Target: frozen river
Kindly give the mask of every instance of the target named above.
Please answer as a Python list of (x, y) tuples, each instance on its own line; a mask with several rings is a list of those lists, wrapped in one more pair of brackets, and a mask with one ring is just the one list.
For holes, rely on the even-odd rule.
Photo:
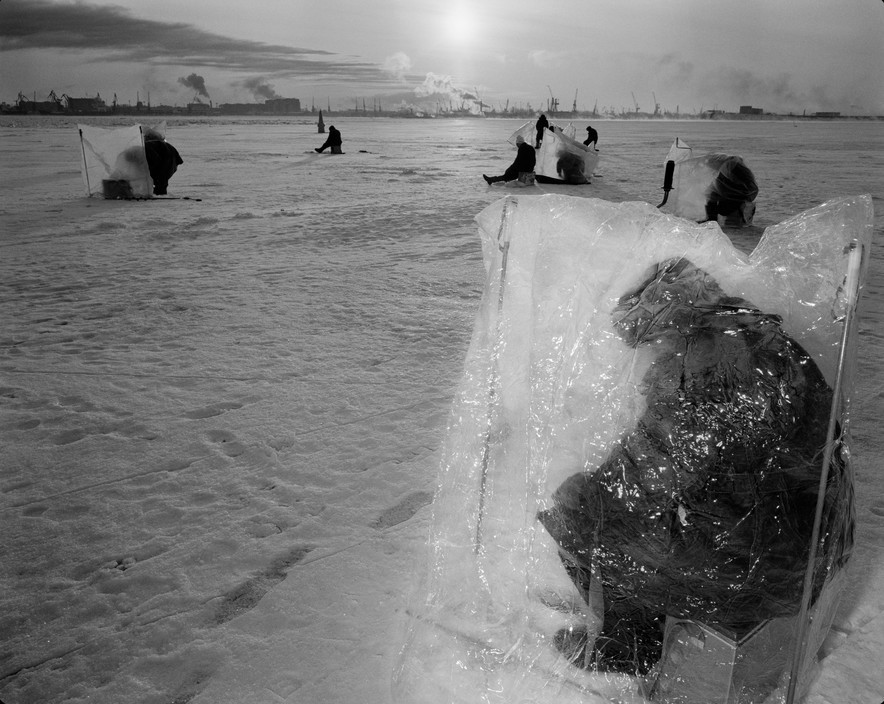
[[(302, 702), (388, 704), (405, 598), (421, 566), (442, 441), (485, 278), (474, 216), (508, 190), (485, 186), (481, 173), (501, 173), (515, 153), (506, 140), (519, 120), (325, 119), (343, 132), (344, 156), (314, 154), (322, 139), (311, 120), (169, 120), (167, 136), (185, 158), (168, 191), (179, 199), (127, 202), (83, 198), (75, 122), (0, 118), (0, 502), (0, 698), (6, 703)], [(884, 636), (884, 447), (878, 427), (884, 414), (884, 257), (882, 245), (884, 124), (877, 122), (596, 121), (601, 159), (592, 186), (537, 188), (613, 200), (660, 201), (664, 157), (676, 135), (698, 150), (741, 154), (756, 174), (760, 191), (754, 229), (733, 236), (739, 247), (750, 250), (764, 228), (836, 196), (872, 193), (877, 216), (870, 268), (860, 312), (857, 384), (852, 409), (858, 512), (857, 546), (825, 669), (808, 703), (869, 702), (884, 695), (880, 665)]]

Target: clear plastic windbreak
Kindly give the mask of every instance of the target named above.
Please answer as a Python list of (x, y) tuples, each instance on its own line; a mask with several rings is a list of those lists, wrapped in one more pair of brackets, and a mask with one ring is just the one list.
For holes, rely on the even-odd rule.
[(106, 128), (80, 124), (78, 128), (80, 137), (81, 157), (81, 173), (87, 196), (100, 195), (106, 192), (105, 181), (128, 183), (127, 196), (139, 198), (152, 198), (153, 186), (145, 153), (141, 125), (118, 128)]
[(444, 446), (428, 543), (426, 572), (407, 609), (406, 631), (393, 682), (394, 699), (402, 704), (666, 702), (684, 704), (773, 704), (802, 694), (813, 675), (814, 657), (829, 627), (852, 548), (854, 519), (849, 410), (855, 354), (854, 312), (867, 264), (872, 228), (871, 197), (860, 196), (831, 201), (767, 229), (751, 256), (739, 252), (716, 224), (697, 225), (642, 203), (616, 203), (551, 194), (500, 199), (477, 216), (487, 278)]

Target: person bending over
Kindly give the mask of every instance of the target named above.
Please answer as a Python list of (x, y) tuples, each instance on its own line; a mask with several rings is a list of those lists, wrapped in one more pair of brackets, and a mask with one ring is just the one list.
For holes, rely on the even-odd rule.
[(153, 129), (148, 129), (144, 135), (144, 147), (150, 175), (154, 185), (153, 190), (154, 195), (166, 195), (169, 181), (176, 171), (179, 165), (183, 164), (183, 160), (176, 148), (166, 141), (163, 136)]

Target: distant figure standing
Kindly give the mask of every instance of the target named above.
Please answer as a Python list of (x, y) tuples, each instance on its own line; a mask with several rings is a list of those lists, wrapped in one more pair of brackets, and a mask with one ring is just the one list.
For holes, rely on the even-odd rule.
[(320, 109), (319, 113), (317, 125), (318, 129), (318, 133), (323, 134), (325, 133), (325, 126), (322, 113)]
[(543, 131), (549, 128), (549, 124), (548, 120), (545, 115), (546, 114), (541, 114), (539, 118), (536, 123), (536, 132), (535, 149), (539, 149), (541, 145), (543, 137)]
[(523, 137), (520, 135), (516, 137), (516, 144), (518, 151), (515, 159), (502, 176), (490, 177), (484, 174), (483, 175), (484, 180), (490, 185), (496, 182), (503, 181), (509, 182), (519, 179), (522, 174), (526, 174), (533, 173), (536, 162), (536, 153), (534, 148), (530, 144), (526, 143)]
[(597, 151), (598, 132), (592, 127), (588, 125), (586, 129), (587, 133), (587, 139), (582, 143), (586, 146), (592, 145)]
[(144, 147), (150, 175), (154, 185), (153, 190), (154, 195), (166, 195), (169, 181), (172, 175), (176, 172), (179, 165), (183, 164), (183, 160), (176, 148), (167, 142), (159, 133), (152, 129), (147, 129), (144, 135)]
[(343, 154), (341, 147), (342, 143), (341, 133), (333, 126), (330, 125), (327, 139), (324, 144), (320, 147), (315, 148), (315, 151), (322, 154), (326, 148), (330, 148), (330, 152), (333, 154)]

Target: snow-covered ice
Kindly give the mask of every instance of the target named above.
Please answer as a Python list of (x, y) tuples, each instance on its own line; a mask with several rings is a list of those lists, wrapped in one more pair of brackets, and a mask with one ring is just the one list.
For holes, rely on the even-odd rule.
[[(167, 136), (185, 158), (163, 201), (110, 201), (83, 198), (75, 122), (3, 118), (0, 124), (0, 516), (0, 698), (3, 702), (388, 703), (407, 599), (424, 562), (432, 495), (455, 388), (460, 380), (484, 276), (475, 216), (509, 189), (485, 186), (480, 173), (501, 173), (514, 154), (506, 140), (520, 121), (327, 119), (343, 133), (345, 155), (314, 154), (321, 141), (312, 120), (168, 120)], [(872, 193), (877, 216), (871, 263), (860, 311), (857, 384), (852, 409), (859, 531), (848, 584), (809, 704), (878, 702), (884, 692), (884, 466), (878, 420), (884, 413), (884, 316), (881, 167), (884, 133), (876, 122), (598, 122), (600, 160), (591, 186), (536, 186), (536, 192), (571, 193), (614, 200), (660, 201), (663, 157), (677, 135), (695, 148), (742, 155), (760, 183), (754, 227), (732, 234), (737, 246), (749, 251), (764, 228), (834, 197)]]

